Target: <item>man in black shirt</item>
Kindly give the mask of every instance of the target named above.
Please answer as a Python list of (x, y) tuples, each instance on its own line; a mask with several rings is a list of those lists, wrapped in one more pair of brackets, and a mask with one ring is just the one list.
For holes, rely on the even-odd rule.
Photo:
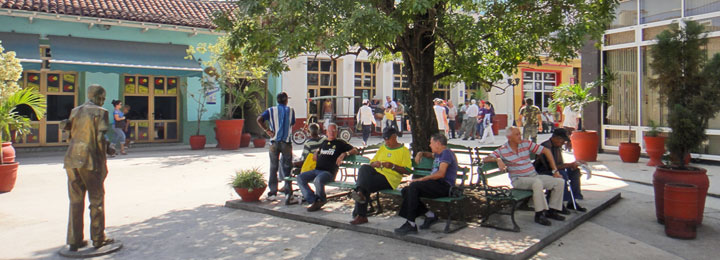
[[(565, 191), (567, 191), (567, 181), (570, 180), (570, 192), (564, 192), (564, 196), (563, 200), (567, 202), (567, 209), (571, 209), (583, 212), (587, 210), (576, 203), (578, 202), (573, 202), (573, 199), (582, 199), (582, 196), (580, 186), (580, 172), (578, 168), (579, 164), (578, 162), (564, 163), (562, 155), (562, 147), (569, 139), (566, 129), (561, 128), (557, 128), (553, 130), (551, 138), (540, 144), (544, 147), (550, 149), (558, 169), (560, 173), (566, 181), (565, 187)], [(552, 171), (548, 163), (547, 158), (543, 155), (541, 155), (535, 160), (534, 165), (537, 174), (552, 175)], [(567, 212), (565, 209), (563, 212)]]
[[(342, 140), (337, 139), (337, 124), (331, 123), (327, 129), (327, 139), (320, 145), (319, 149), (315, 152), (314, 157), (317, 163), (315, 170), (304, 172), (298, 176), (297, 181), (299, 187), (306, 201), (312, 204), (306, 209), (310, 212), (319, 211), (326, 202), (326, 197), (324, 188), (325, 184), (334, 180), (340, 164), (347, 156), (359, 153), (353, 146)], [(314, 184), (316, 191), (313, 191), (308, 184), (311, 180)]]

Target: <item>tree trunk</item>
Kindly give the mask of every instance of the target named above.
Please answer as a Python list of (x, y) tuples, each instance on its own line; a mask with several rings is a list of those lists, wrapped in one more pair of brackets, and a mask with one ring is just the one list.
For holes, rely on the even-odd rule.
[(433, 87), (434, 81), (435, 37), (432, 32), (425, 30), (420, 37), (415, 37), (416, 33), (423, 30), (421, 26), (416, 26), (412, 29), (407, 29), (401, 40), (406, 43), (402, 51), (404, 63), (408, 68), (408, 72), (410, 105), (408, 109), (408, 114), (412, 131), (412, 149), (414, 154), (420, 151), (430, 151), (429, 145), (431, 136), (438, 132), (437, 121), (434, 113), (432, 100), (433, 98)]

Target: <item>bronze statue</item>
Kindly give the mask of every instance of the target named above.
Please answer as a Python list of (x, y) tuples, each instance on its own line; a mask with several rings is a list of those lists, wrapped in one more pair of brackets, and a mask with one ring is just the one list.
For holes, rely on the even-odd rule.
[(107, 175), (106, 156), (108, 152), (108, 142), (105, 138), (105, 133), (109, 130), (108, 111), (102, 107), (106, 96), (105, 89), (98, 85), (91, 85), (88, 89), (88, 101), (72, 110), (69, 119), (63, 121), (63, 129), (69, 132), (69, 144), (63, 164), (68, 176), (68, 190), (70, 202), (69, 221), (68, 225), (67, 242), (70, 251), (75, 251), (86, 246), (88, 242), (83, 240), (83, 219), (85, 196), (87, 191), (90, 203), (91, 229), (91, 238), (93, 242), (93, 247), (97, 249), (115, 242), (105, 236), (104, 193), (104, 181)]

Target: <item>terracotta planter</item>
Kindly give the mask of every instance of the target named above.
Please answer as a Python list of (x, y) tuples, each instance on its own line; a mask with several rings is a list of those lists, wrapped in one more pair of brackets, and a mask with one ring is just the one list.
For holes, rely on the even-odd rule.
[(253, 139), (253, 144), (255, 148), (263, 148), (265, 146), (266, 142), (265, 138), (255, 138), (257, 139)]
[(240, 147), (248, 147), (251, 140), (251, 135), (248, 133), (243, 133), (241, 136)]
[(670, 237), (685, 239), (692, 239), (696, 237), (697, 217), (698, 208), (697, 198), (698, 188), (694, 185), (687, 184), (667, 183), (664, 188), (664, 206), (665, 228), (666, 235)]
[(706, 173), (706, 169), (691, 167), (687, 170), (678, 170), (672, 169), (666, 166), (658, 166), (653, 176), (653, 184), (655, 197), (656, 215), (659, 223), (664, 223), (665, 219), (664, 210), (664, 194), (665, 184), (671, 183), (688, 184), (697, 186), (698, 191), (697, 196), (697, 223), (699, 226), (702, 222), (706, 196), (709, 185), (709, 180)]
[(267, 186), (261, 188), (253, 189), (250, 191), (246, 188), (234, 188), (237, 194), (241, 197), (242, 201), (249, 202), (254, 202), (259, 201), (259, 199), (264, 192), (267, 187)]
[(18, 162), (11, 162), (13, 163), (0, 164), (0, 192), (10, 192), (14, 187), (16, 180), (17, 176), (17, 172), (19, 164)]
[(597, 157), (599, 141), (598, 136), (596, 131), (577, 131), (572, 133), (571, 138), (573, 153), (576, 159), (579, 160), (589, 162), (593, 162), (597, 160)]
[(204, 149), (204, 147), (206, 143), (206, 137), (203, 135), (192, 135), (194, 136), (190, 136), (189, 143), (190, 141), (191, 150), (199, 150)]
[(665, 152), (665, 141), (666, 137), (660, 137), (662, 136), (654, 137), (644, 136), (643, 139), (645, 143), (645, 148), (646, 152), (650, 158), (650, 160), (647, 164), (647, 166), (658, 166), (663, 164), (661, 160), (662, 156)]
[(619, 154), (621, 158), (622, 161), (628, 163), (637, 163), (639, 159), (640, 155), (640, 150), (641, 152), (640, 145), (637, 143), (620, 143), (619, 150)]
[(3, 142), (2, 145), (2, 162), (4, 163), (8, 163), (15, 162), (15, 150), (11, 142)]
[(222, 150), (234, 150), (240, 147), (242, 131), (244, 124), (244, 119), (235, 119), (231, 120), (215, 120), (217, 131), (216, 129), (216, 134), (219, 145)]

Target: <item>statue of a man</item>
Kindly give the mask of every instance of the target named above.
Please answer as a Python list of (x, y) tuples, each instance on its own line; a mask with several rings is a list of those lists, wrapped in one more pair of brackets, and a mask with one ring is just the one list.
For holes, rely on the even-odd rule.
[(70, 143), (64, 159), (64, 164), (68, 177), (68, 188), (70, 203), (69, 221), (68, 225), (67, 242), (70, 251), (75, 251), (87, 245), (87, 241), (83, 241), (83, 219), (85, 194), (88, 193), (90, 204), (91, 230), (91, 238), (93, 242), (93, 247), (98, 248), (113, 243), (113, 239), (106, 238), (105, 234), (104, 195), (104, 181), (107, 175), (106, 156), (108, 149), (108, 143), (105, 138), (105, 133), (109, 128), (108, 111), (102, 107), (107, 93), (104, 88), (98, 85), (91, 85), (88, 89), (88, 101), (72, 110), (69, 119), (63, 121), (63, 129), (69, 131)]

